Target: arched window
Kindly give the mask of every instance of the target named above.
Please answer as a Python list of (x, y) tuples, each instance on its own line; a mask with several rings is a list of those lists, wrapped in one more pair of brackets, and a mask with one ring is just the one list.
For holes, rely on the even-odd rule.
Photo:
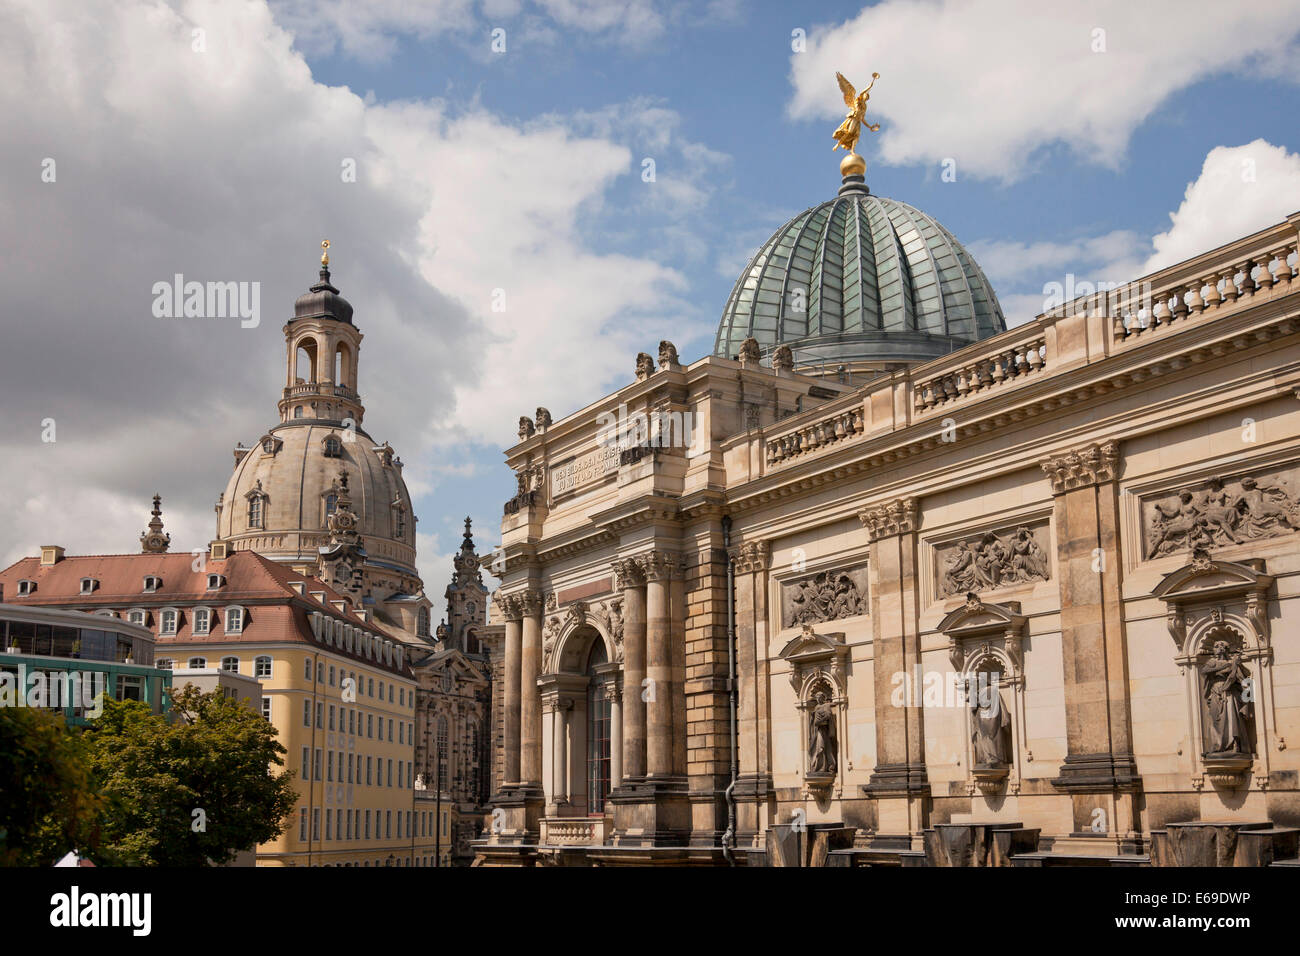
[(448, 750), (449, 744), (448, 723), (445, 717), (439, 717), (437, 723), (436, 739), (437, 743), (437, 758), (438, 762), (437, 785), (438, 790), (445, 790), (447, 786)]
[(300, 341), (296, 350), (295, 372), (297, 384), (316, 383), (317, 353), (317, 346), (315, 340), (310, 338), (306, 338)]
[(263, 502), (262, 497), (258, 495), (254, 495), (248, 499), (247, 523), (249, 528), (259, 528), (263, 527)]
[(159, 669), (164, 669), (171, 670), (174, 666), (174, 660), (163, 658), (157, 660), (155, 666)]
[(221, 659), (221, 669), (228, 672), (239, 673), (239, 658), (235, 656), (226, 656)]
[(587, 708), (588, 720), (587, 757), (588, 809), (590, 814), (603, 813), (607, 796), (610, 790), (611, 728), (611, 703), (606, 694), (605, 680), (600, 679), (598, 667), (607, 662), (604, 641), (596, 635), (588, 658), (586, 672), (589, 677)]
[(270, 656), (263, 655), (255, 657), (255, 676), (260, 679), (265, 678), (270, 678), (272, 675), (272, 659)]
[(293, 419), (301, 419), (304, 414), (303, 407), (300, 405), (294, 407), (293, 414)]
[(429, 633), (430, 617), (428, 608), (422, 607), (418, 610), (417, 627), (417, 635), (421, 637), (428, 637)]
[(202, 669), (207, 667), (206, 659), (202, 657), (193, 657), (189, 659), (187, 666), (192, 669)]
[(342, 442), (340, 438), (334, 435), (330, 435), (325, 438), (324, 443), (324, 457), (338, 458), (342, 457)]

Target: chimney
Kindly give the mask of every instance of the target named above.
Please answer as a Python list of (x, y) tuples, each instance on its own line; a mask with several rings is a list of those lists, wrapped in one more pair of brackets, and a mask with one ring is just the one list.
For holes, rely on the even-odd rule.
[(65, 548), (61, 546), (41, 546), (41, 566), (53, 566), (63, 559), (65, 555)]

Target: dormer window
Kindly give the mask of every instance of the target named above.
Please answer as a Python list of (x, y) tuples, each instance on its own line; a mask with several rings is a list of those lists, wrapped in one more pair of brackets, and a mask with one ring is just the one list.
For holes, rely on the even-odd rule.
[(132, 609), (127, 612), (127, 619), (129, 623), (139, 626), (146, 626), (147, 616), (147, 612), (142, 609)]
[(241, 607), (231, 607), (226, 609), (225, 615), (225, 631), (227, 634), (236, 633), (242, 633), (244, 625), (244, 609)]
[(162, 609), (159, 615), (159, 632), (160, 636), (173, 635), (177, 634), (178, 612), (174, 609)]
[(215, 590), (221, 588), (226, 582), (224, 575), (213, 573), (207, 574), (207, 590)]
[(210, 632), (211, 624), (211, 609), (204, 607), (200, 607), (193, 610), (192, 630), (195, 635), (206, 635)]
[(392, 512), (393, 528), (394, 537), (398, 539), (404, 539), (405, 535), (406, 521), (406, 512), (404, 508), (399, 505), (395, 505)]
[(90, 577), (80, 579), (80, 594), (88, 594), (92, 593), (98, 588), (99, 584), (98, 580)]
[(252, 496), (248, 502), (247, 523), (249, 528), (263, 528), (263, 499), (259, 496)]
[(158, 591), (162, 586), (162, 579), (154, 575), (144, 576), (143, 583), (143, 592), (150, 593)]
[(28, 596), (34, 593), (37, 589), (37, 582), (30, 580), (21, 580), (17, 583), (18, 593), (19, 596)]

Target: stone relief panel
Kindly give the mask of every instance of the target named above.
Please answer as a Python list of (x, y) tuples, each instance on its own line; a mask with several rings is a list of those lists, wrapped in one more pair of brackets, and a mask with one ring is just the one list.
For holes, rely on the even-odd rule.
[(1199, 549), (1210, 550), (1244, 542), (1274, 537), (1300, 530), (1300, 465), (1294, 464), (1226, 478), (1214, 477), (1203, 483), (1182, 488), (1170, 495), (1143, 500), (1141, 507), (1144, 553), (1147, 560), (1171, 554)]
[(863, 564), (848, 569), (824, 571), (781, 584), (781, 627), (786, 628), (831, 621), (868, 613), (867, 593), (868, 568)]
[(1040, 523), (993, 531), (935, 547), (936, 587), (940, 598), (956, 594), (977, 593), (1017, 584), (1050, 579), (1051, 549), (1047, 523)]

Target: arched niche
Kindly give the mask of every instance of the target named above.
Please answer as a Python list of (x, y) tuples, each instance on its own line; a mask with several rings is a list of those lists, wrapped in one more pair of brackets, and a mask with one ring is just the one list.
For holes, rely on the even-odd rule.
[[(1239, 562), (1215, 561), (1206, 550), (1197, 548), (1188, 564), (1165, 576), (1152, 593), (1166, 605), (1166, 624), (1175, 645), (1175, 659), (1185, 680), (1186, 726), (1191, 745), (1188, 755), (1192, 785), (1200, 790), (1207, 779), (1215, 786), (1231, 790), (1248, 786), (1253, 772), (1258, 788), (1267, 787), (1270, 762), (1270, 741), (1276, 727), (1268, 605), (1274, 578), (1267, 574), (1262, 558)], [(1232, 745), (1223, 747), (1223, 731), (1233, 722)], [(1225, 699), (1231, 697), (1232, 719), (1225, 715)]]
[[(1019, 793), (1025, 758), (1025, 690), (1023, 647), (1027, 618), (1021, 614), (1019, 602), (987, 603), (971, 592), (963, 605), (943, 617), (937, 629), (946, 636), (962, 704), (968, 793), (982, 792), (987, 798), (1002, 792)], [(988, 759), (991, 752), (1001, 754), (997, 759)]]
[(795, 693), (800, 727), (800, 772), (804, 796), (824, 800), (831, 796), (842, 797), (846, 772), (845, 748), (848, 740), (847, 675), (849, 651), (843, 632), (816, 632), (813, 624), (803, 624), (801, 633), (785, 644), (779, 656), (790, 665), (790, 681)]

